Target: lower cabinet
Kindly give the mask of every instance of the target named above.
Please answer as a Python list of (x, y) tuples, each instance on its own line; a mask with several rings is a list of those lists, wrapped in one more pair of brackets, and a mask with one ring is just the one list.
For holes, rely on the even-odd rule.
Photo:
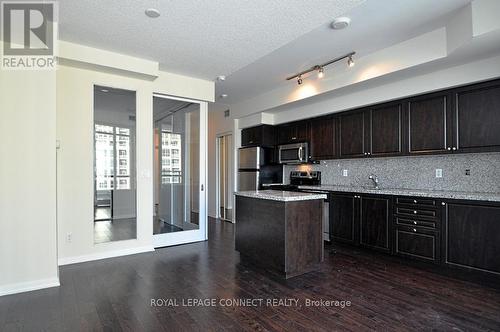
[(352, 244), (356, 244), (357, 240), (357, 208), (357, 195), (351, 194), (335, 194), (331, 195), (330, 204), (330, 236), (334, 242), (340, 242)]
[(407, 258), (468, 271), (474, 270), (496, 276), (500, 274), (500, 203), (462, 200), (448, 200), (402, 196), (367, 195), (363, 194), (332, 192), (330, 203), (330, 230), (333, 243), (347, 243)]
[(394, 250), (397, 255), (430, 262), (435, 263), (439, 263), (440, 240), (439, 236), (439, 232), (422, 227), (402, 226), (396, 226), (395, 231), (395, 246)]
[(330, 221), (331, 237), (334, 242), (340, 242), (358, 245), (389, 253), (391, 249), (390, 245), (391, 205), (391, 199), (387, 197), (350, 194), (340, 194), (336, 193), (331, 196), (330, 209)]
[(360, 225), (360, 245), (372, 248), (380, 251), (389, 252), (391, 251), (390, 242), (390, 229), (392, 217), (390, 206), (391, 206), (391, 199), (381, 196), (358, 196), (360, 201), (360, 215), (359, 219)]
[(445, 264), (450, 265), (500, 274), (500, 204), (479, 204), (475, 202), (463, 201), (447, 202), (445, 216), (445, 228), (446, 236), (444, 244), (445, 256)]

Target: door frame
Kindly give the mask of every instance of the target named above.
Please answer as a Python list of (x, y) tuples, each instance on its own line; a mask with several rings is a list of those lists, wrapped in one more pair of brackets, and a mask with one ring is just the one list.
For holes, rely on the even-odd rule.
[[(216, 166), (215, 183), (216, 191), (215, 200), (216, 218), (221, 220), (220, 207), (220, 175), (219, 177), (220, 171), (220, 153), (221, 153), (219, 144), (219, 139), (225, 136), (231, 136), (232, 142), (231, 150), (234, 150), (234, 136), (232, 131), (227, 131), (217, 134), (215, 138), (216, 154)], [(234, 223), (234, 208), (233, 213), (230, 219), (224, 219), (224, 221), (228, 221)], [(234, 174), (229, 174), (228, 177), (233, 175)], [(234, 202), (230, 205), (234, 206)], [(231, 162), (233, 161), (228, 161)]]
[[(208, 237), (207, 193), (207, 187), (206, 182), (208, 174), (207, 154), (208, 112), (208, 104), (206, 101), (184, 98), (158, 93), (153, 93), (151, 98), (161, 98), (189, 102), (199, 105), (200, 118), (199, 135), (200, 142), (199, 147), (199, 159), (200, 163), (199, 168), (199, 214), (198, 218), (200, 227), (196, 230), (191, 230), (160, 234), (152, 234), (153, 240), (153, 246), (157, 248), (189, 243), (202, 241), (206, 241)], [(154, 136), (150, 139), (154, 140)], [(155, 222), (154, 219), (150, 221)], [(154, 190), (154, 187), (150, 189)], [(153, 206), (154, 209), (154, 201)]]

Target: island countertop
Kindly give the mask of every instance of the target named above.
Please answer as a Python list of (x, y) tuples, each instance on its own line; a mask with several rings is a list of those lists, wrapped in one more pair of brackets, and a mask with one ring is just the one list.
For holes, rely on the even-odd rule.
[(268, 200), (287, 202), (296, 201), (302, 201), (324, 199), (328, 199), (326, 194), (295, 192), (288, 191), (270, 190), (254, 190), (252, 191), (243, 191), (235, 192), (235, 195), (240, 196)]

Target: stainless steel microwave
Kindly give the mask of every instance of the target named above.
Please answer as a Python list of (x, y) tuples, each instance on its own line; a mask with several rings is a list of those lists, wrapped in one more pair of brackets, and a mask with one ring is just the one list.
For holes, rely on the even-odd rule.
[(308, 143), (303, 142), (305, 143), (301, 143), (282, 145), (279, 146), (279, 164), (295, 164), (306, 163), (308, 160)]

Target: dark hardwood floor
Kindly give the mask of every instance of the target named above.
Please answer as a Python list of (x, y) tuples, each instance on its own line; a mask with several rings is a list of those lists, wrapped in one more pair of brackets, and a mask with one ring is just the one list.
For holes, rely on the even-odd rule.
[[(481, 330), (500, 331), (500, 290), (436, 274), (399, 263), (390, 257), (347, 248), (336, 248), (335, 255), (327, 248), (321, 270), (284, 281), (269, 276), (239, 263), (239, 255), (234, 250), (234, 226), (228, 223), (211, 221), (209, 229), (210, 241), (161, 249), (155, 252), (61, 267), (60, 271), (61, 287), (15, 295), (0, 297), (0, 331), (243, 331), (358, 331), (449, 330), (462, 331)], [(240, 306), (192, 307), (181, 306), (188, 298), (245, 299), (298, 299), (298, 306), (268, 306), (244, 307)], [(350, 301), (353, 305), (344, 307), (309, 307), (305, 305), (306, 299)], [(151, 307), (151, 299), (177, 299), (178, 307)]]

